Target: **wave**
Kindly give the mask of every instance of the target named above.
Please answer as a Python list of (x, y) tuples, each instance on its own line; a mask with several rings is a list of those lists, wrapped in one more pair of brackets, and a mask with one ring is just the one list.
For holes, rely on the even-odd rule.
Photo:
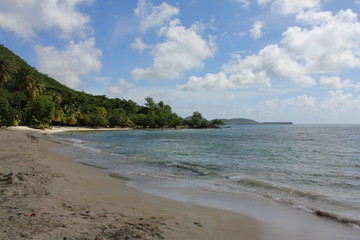
[(92, 147), (85, 145), (82, 143), (74, 143), (73, 145), (80, 148), (89, 150), (93, 152), (99, 153), (103, 153), (102, 152), (100, 149)]
[[(258, 190), (263, 196), (268, 197), (272, 199), (289, 205), (299, 210), (309, 213), (341, 223), (350, 225), (360, 230), (360, 219), (355, 219), (348, 217), (342, 216), (333, 212), (317, 209), (310, 207), (306, 207), (304, 202), (300, 198), (306, 198), (312, 201), (325, 201), (330, 204), (341, 205), (341, 203), (330, 199), (326, 196), (316, 193), (309, 192), (282, 186), (278, 186), (274, 184), (267, 182), (247, 177), (235, 176), (229, 176), (228, 179), (234, 182), (242, 185), (246, 187), (249, 187), (253, 190)], [(302, 202), (299, 204), (298, 202)]]
[(319, 194), (292, 188), (283, 186), (279, 186), (269, 182), (263, 181), (248, 177), (234, 176), (229, 176), (228, 179), (233, 182), (249, 187), (257, 189), (274, 190), (278, 193), (286, 193), (290, 195), (294, 195), (300, 197), (305, 197), (312, 200), (317, 200), (323, 198), (327, 198), (324, 196)]
[(353, 219), (345, 217), (340, 216), (332, 212), (328, 212), (321, 210), (315, 210), (317, 209), (313, 210), (313, 214), (320, 217), (327, 218), (334, 221), (345, 224), (351, 225), (356, 228), (359, 229), (360, 229), (360, 220)]
[(81, 144), (86, 142), (85, 141), (78, 139), (73, 138), (69, 138), (68, 141), (75, 143)]
[(167, 162), (169, 163), (165, 163), (165, 165), (181, 169), (186, 170), (199, 175), (202, 176), (210, 175), (211, 173), (211, 171), (203, 166), (198, 164), (196, 164), (189, 162)]

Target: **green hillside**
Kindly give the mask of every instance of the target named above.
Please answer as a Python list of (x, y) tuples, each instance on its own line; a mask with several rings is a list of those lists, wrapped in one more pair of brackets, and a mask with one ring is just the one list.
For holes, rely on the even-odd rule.
[(28, 125), (38, 127), (47, 127), (52, 125), (56, 125), (104, 127), (108, 126), (115, 127), (174, 127), (183, 125), (182, 119), (177, 114), (173, 113), (171, 107), (161, 102), (157, 103), (151, 98), (146, 98), (146, 102), (145, 106), (140, 106), (131, 100), (117, 99), (110, 99), (105, 96), (96, 96), (71, 89), (52, 78), (46, 75), (41, 73), (27, 63), (20, 57), (16, 55), (6, 47), (0, 44), (0, 126), (21, 125)]

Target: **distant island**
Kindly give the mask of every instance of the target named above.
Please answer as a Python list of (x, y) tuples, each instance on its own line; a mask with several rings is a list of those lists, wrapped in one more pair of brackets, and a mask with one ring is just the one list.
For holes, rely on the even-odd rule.
[(233, 118), (229, 119), (217, 119), (221, 121), (226, 125), (293, 125), (293, 123), (291, 122), (258, 122), (254, 120), (250, 119), (242, 118)]

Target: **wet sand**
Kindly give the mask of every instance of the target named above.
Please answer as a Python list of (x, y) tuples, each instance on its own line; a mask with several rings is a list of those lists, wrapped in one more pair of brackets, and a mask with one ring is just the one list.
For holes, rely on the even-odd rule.
[(127, 186), (124, 180), (111, 178), (97, 169), (76, 163), (73, 157), (62, 156), (48, 150), (56, 145), (43, 134), (49, 131), (32, 130), (25, 128), (0, 129), (0, 239), (92, 239), (96, 240), (113, 239), (259, 239), (261, 224), (253, 218), (237, 213), (189, 204), (150, 195)]

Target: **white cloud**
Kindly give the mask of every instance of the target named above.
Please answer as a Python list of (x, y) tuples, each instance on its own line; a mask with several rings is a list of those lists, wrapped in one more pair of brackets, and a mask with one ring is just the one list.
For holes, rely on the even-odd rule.
[(302, 88), (307, 88), (316, 86), (317, 84), (316, 80), (310, 76), (304, 75), (305, 76), (301, 76), (293, 79), (293, 82), (298, 86)]
[(349, 89), (355, 87), (349, 79), (345, 80), (342, 81), (339, 77), (335, 76), (331, 77), (322, 76), (321, 78), (320, 76), (320, 87), (324, 88), (337, 89)]
[[(316, 12), (312, 11), (298, 14), (297, 20), (304, 24), (308, 24), (310, 28), (290, 27), (283, 33), (283, 37), (279, 45), (276, 44), (268, 45), (257, 54), (248, 56), (244, 58), (238, 56), (234, 58), (228, 63), (224, 64), (222, 71), (217, 74), (207, 75), (204, 77), (190, 77), (188, 83), (181, 88), (184, 90), (215, 90), (219, 89), (217, 85), (218, 81), (214, 81), (214, 76), (225, 74), (221, 79), (222, 86), (226, 86), (229, 88), (240, 88), (257, 86), (264, 87), (271, 87), (271, 80), (281, 78), (290, 80), (301, 87), (311, 87), (317, 84), (312, 75), (317, 74), (323, 74), (340, 73), (348, 69), (356, 68), (360, 68), (360, 24), (357, 20), (357, 15), (349, 9), (335, 14), (324, 12)], [(355, 88), (360, 89), (359, 84)]]
[(189, 81), (186, 85), (182, 86), (179, 86), (179, 90), (180, 89), (187, 91), (205, 91), (211, 89), (213, 89), (215, 85), (217, 90), (219, 91), (233, 88), (232, 84), (229, 80), (224, 72), (221, 72), (217, 74), (210, 74), (212, 73), (207, 74), (203, 77), (198, 77), (194, 76), (190, 77)]
[(261, 21), (258, 21), (254, 23), (252, 29), (250, 31), (250, 36), (254, 39), (258, 39), (262, 37), (263, 33), (263, 29), (265, 25), (265, 23)]
[(167, 38), (164, 42), (158, 44), (153, 48), (152, 55), (154, 56), (153, 61), (153, 66), (149, 68), (136, 68), (131, 72), (132, 76), (135, 80), (142, 79), (157, 80), (174, 79), (181, 78), (183, 73), (190, 70), (203, 67), (203, 61), (213, 56), (216, 50), (216, 45), (213, 39), (205, 40), (200, 36), (200, 32), (204, 26), (200, 23), (195, 23), (189, 28), (182, 27), (177, 19), (171, 22), (168, 26), (161, 28), (158, 34)]
[(143, 32), (147, 31), (150, 28), (157, 26), (162, 26), (174, 16), (178, 15), (180, 11), (179, 10), (178, 8), (172, 6), (165, 2), (158, 6), (153, 6), (152, 2), (148, 2), (145, 0), (139, 0), (137, 6), (137, 7), (134, 11), (136, 16), (141, 19), (140, 20), (140, 30)]
[(123, 79), (118, 79), (117, 84), (110, 87), (107, 90), (112, 97), (124, 97), (128, 90), (134, 86), (132, 83), (130, 83)]
[[(221, 78), (222, 86), (226, 86), (228, 88), (245, 88), (258, 86), (259, 87), (271, 87), (271, 78), (294, 78), (298, 76), (302, 76), (303, 68), (284, 51), (276, 45), (269, 45), (260, 51), (258, 55), (252, 55), (242, 59), (239, 55), (235, 55), (229, 63), (224, 64), (223, 71), (218, 74), (214, 74), (214, 76), (225, 76)], [(194, 91), (201, 90), (219, 90), (218, 81), (214, 81), (214, 78), (205, 77), (203, 78), (190, 77), (190, 78), (187, 84), (180, 87), (184, 90), (190, 90)]]
[(247, 9), (247, 7), (248, 9), (250, 5), (250, 1), (248, 0), (233, 0), (236, 2), (242, 4), (243, 8)]
[(101, 51), (95, 47), (95, 41), (92, 37), (88, 39), (77, 43), (72, 41), (67, 45), (65, 50), (58, 50), (51, 46), (44, 47), (40, 45), (36, 46), (36, 50), (38, 65), (38, 69), (66, 85), (73, 88), (78, 87), (81, 83), (80, 76), (95, 72), (100, 70), (101, 66), (99, 59), (101, 55)]
[(142, 41), (141, 37), (137, 37), (139, 38), (136, 38), (134, 42), (131, 45), (131, 47), (138, 51), (138, 52), (142, 53), (147, 49), (151, 49), (152, 47), (152, 45), (147, 44)]
[(321, 0), (269, 0), (258, 0), (258, 4), (263, 7), (264, 7), (270, 4), (271, 5), (270, 7), (273, 12), (284, 15), (289, 15), (298, 13), (305, 10), (317, 10), (320, 8), (321, 4)]
[(52, 30), (54, 29), (58, 31), (61, 38), (68, 39), (72, 38), (74, 36), (86, 37), (90, 30), (87, 25), (90, 20), (89, 16), (82, 13), (77, 10), (77, 6), (83, 3), (91, 3), (95, 0), (49, 0), (45, 1), (27, 0), (1, 0), (0, 15), (0, 27), (8, 31), (11, 31), (24, 39), (28, 40), (36, 36), (36, 32), (44, 30)]
[(290, 105), (299, 107), (304, 108), (315, 108), (317, 104), (317, 101), (315, 97), (309, 96), (305, 94), (306, 95), (303, 95), (288, 99), (283, 102), (287, 105)]
[(296, 27), (290, 27), (284, 32), (282, 41), (285, 50), (293, 55), (294, 57), (303, 61), (307, 74), (330, 73), (338, 73), (347, 69), (360, 67), (360, 55), (359, 51), (360, 39), (360, 24), (357, 20), (357, 15), (350, 10), (342, 11), (335, 15), (328, 12), (314, 12), (312, 11), (298, 14), (297, 19), (303, 23), (310, 24), (311, 29)]
[(320, 103), (320, 108), (323, 110), (330, 111), (334, 111), (338, 112), (348, 110), (352, 111), (356, 110), (360, 108), (360, 99), (359, 97), (355, 97), (350, 93), (344, 93), (343, 90), (338, 90), (336, 91), (329, 91), (329, 95), (328, 96), (325, 100)]

